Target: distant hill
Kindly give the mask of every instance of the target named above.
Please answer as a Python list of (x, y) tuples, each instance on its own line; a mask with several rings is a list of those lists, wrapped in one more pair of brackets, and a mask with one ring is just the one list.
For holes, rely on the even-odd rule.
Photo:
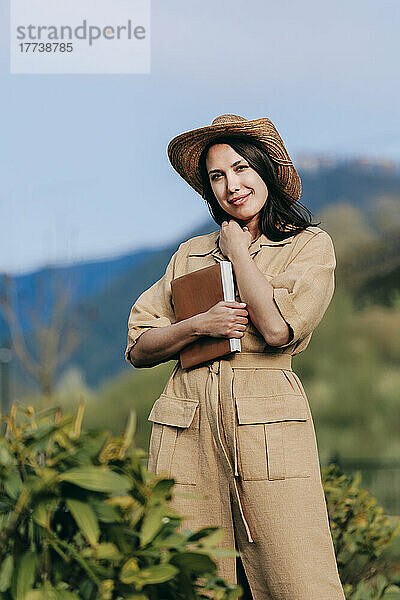
[[(35, 271), (13, 277), (13, 289), (14, 297), (19, 299), (20, 315), (23, 331), (29, 331), (30, 321), (25, 318), (24, 308), (38, 303), (40, 317), (52, 310), (54, 301), (54, 286), (58, 284), (69, 293), (72, 305), (76, 305), (83, 299), (87, 299), (97, 294), (113, 280), (125, 272), (141, 264), (148, 258), (158, 251), (151, 249), (149, 250), (139, 250), (120, 257), (99, 260), (85, 261), (64, 266), (47, 266)], [(5, 274), (0, 274), (0, 293), (4, 292), (5, 284)], [(0, 317), (0, 337), (5, 334), (5, 322)]]
[(318, 214), (327, 207), (338, 202), (347, 201), (355, 207), (360, 209), (368, 219), (372, 200), (380, 196), (395, 196), (400, 197), (400, 170), (393, 165), (389, 168), (378, 161), (374, 163), (364, 163), (358, 160), (335, 161), (332, 165), (321, 166), (315, 171), (304, 168), (298, 170), (302, 180), (303, 191), (301, 200), (314, 214)]
[[(90, 386), (95, 387), (124, 369), (132, 368), (123, 360), (127, 329), (127, 320), (131, 306), (143, 290), (148, 288), (161, 277), (172, 254), (184, 239), (217, 230), (218, 226), (210, 218), (203, 226), (182, 236), (168, 247), (149, 250), (141, 250), (116, 258), (96, 262), (92, 261), (64, 267), (49, 267), (33, 273), (14, 278), (20, 298), (25, 298), (25, 308), (38, 291), (40, 284), (45, 291), (45, 300), (41, 306), (44, 314), (48, 313), (52, 304), (52, 295), (50, 291), (50, 282), (56, 273), (72, 292), (71, 318), (75, 323), (83, 342), (66, 367), (78, 366)], [(346, 202), (356, 207), (369, 219), (374, 200), (380, 196), (389, 195), (400, 198), (400, 176), (398, 172), (380, 167), (347, 162), (321, 167), (316, 170), (299, 169), (303, 185), (302, 203), (310, 209), (316, 221), (321, 220), (322, 211), (341, 202)], [(391, 256), (390, 269), (385, 271), (385, 276), (381, 282), (382, 292), (377, 291), (376, 284), (380, 284), (379, 271), (374, 273), (374, 285), (369, 285), (367, 281), (363, 281), (363, 294), (373, 291), (375, 298), (384, 301), (391, 296), (391, 285), (399, 285), (398, 270), (393, 280), (389, 274), (400, 266)], [(15, 363), (15, 377), (25, 379)], [(385, 263), (385, 247), (380, 263)], [(0, 276), (0, 291), (5, 278)], [(21, 302), (20, 309), (25, 314), (26, 310)], [(4, 321), (0, 331), (5, 334)], [(368, 255), (364, 252), (364, 260), (368, 262)], [(28, 326), (24, 319), (23, 324), (27, 330)]]
[[(75, 365), (81, 370), (87, 383), (93, 387), (119, 372), (122, 368), (129, 367), (123, 359), (127, 328), (127, 320), (131, 306), (143, 290), (149, 287), (161, 277), (171, 256), (181, 241), (174, 245), (160, 250), (153, 250), (141, 255), (136, 261), (133, 253), (131, 267), (123, 269), (118, 273), (110, 271), (107, 263), (105, 267), (108, 271), (108, 278), (104, 277), (97, 291), (86, 296), (77, 294), (69, 318), (83, 342), (77, 351), (67, 363), (65, 369)], [(21, 371), (19, 364), (15, 360), (13, 366), (15, 387), (22, 388), (33, 383), (30, 376)], [(193, 231), (187, 233), (187, 238), (216, 230), (215, 223), (211, 222)], [(32, 346), (29, 332), (26, 336), (28, 345)]]

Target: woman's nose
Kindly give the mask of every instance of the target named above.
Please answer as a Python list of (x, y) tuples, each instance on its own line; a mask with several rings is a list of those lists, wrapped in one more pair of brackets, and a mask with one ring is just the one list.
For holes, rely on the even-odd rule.
[(233, 173), (231, 174), (227, 174), (227, 187), (228, 191), (232, 193), (239, 190), (240, 188), (240, 182), (238, 177), (239, 176)]

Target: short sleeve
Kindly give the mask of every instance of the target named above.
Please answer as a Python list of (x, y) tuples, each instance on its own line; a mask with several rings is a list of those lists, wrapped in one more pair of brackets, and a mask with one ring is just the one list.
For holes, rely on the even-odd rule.
[(291, 339), (287, 343), (277, 347), (283, 348), (307, 337), (317, 327), (330, 303), (334, 292), (335, 285), (334, 272), (336, 265), (336, 259), (332, 239), (326, 231), (320, 231), (307, 241), (290, 261), (285, 270), (273, 278), (270, 282), (273, 288), (273, 298), (282, 316), (292, 330)]
[(170, 259), (163, 277), (155, 283), (141, 294), (133, 305), (130, 312), (128, 320), (128, 327), (127, 344), (125, 352), (125, 360), (131, 364), (128, 356), (131, 349), (135, 344), (140, 336), (146, 331), (151, 328), (168, 326), (175, 322), (175, 316), (172, 301), (171, 282), (174, 277), (175, 265), (180, 246)]

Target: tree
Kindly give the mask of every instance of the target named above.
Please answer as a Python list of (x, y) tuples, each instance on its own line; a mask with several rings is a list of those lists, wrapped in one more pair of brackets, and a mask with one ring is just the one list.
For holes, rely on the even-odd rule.
[(15, 289), (15, 283), (13, 278), (7, 274), (3, 276), (3, 284), (0, 296), (0, 304), (4, 318), (9, 328), (12, 348), (22, 367), (33, 376), (38, 384), (47, 404), (51, 402), (53, 395), (56, 376), (59, 370), (71, 356), (81, 342), (81, 336), (74, 325), (70, 316), (71, 298), (71, 291), (53, 270), (48, 289), (45, 289), (43, 278), (36, 286), (37, 299), (26, 312), (21, 310)]

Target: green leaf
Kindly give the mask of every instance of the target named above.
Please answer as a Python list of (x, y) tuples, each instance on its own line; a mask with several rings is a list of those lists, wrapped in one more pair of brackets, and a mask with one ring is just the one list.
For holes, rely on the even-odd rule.
[(115, 543), (110, 542), (99, 543), (95, 548), (89, 547), (83, 548), (80, 552), (84, 558), (92, 558), (94, 557), (100, 560), (118, 561), (126, 559), (126, 556), (122, 555)]
[(52, 497), (38, 503), (34, 509), (32, 515), (32, 519), (39, 525), (45, 528), (49, 527), (52, 514), (56, 509), (58, 505), (59, 499)]
[(132, 486), (131, 481), (126, 477), (102, 467), (97, 467), (93, 466), (80, 469), (72, 469), (61, 474), (58, 478), (59, 481), (66, 481), (73, 484), (88, 490), (113, 493), (117, 492), (128, 491)]
[(143, 546), (149, 543), (155, 536), (161, 528), (163, 524), (162, 520), (165, 516), (165, 506), (157, 506), (150, 509), (145, 515), (143, 519), (142, 526), (140, 534), (141, 540), (141, 545)]
[(98, 596), (99, 600), (112, 600), (114, 591), (115, 583), (113, 579), (106, 579), (101, 582), (101, 583), (98, 589)]
[(106, 442), (110, 436), (110, 433), (106, 431), (91, 431), (90, 433), (82, 432), (81, 434), (81, 438), (84, 442), (81, 448), (76, 452), (74, 456), (79, 462), (83, 462), (87, 464), (91, 464), (92, 460), (97, 457)]
[(122, 566), (119, 577), (122, 582), (126, 584), (131, 584), (136, 579), (138, 574), (140, 570), (137, 559), (131, 558)]
[(211, 573), (216, 571), (216, 563), (207, 555), (202, 553), (190, 552), (175, 553), (171, 559), (171, 563), (178, 566), (181, 571), (194, 573), (198, 575), (205, 573)]
[(12, 499), (16, 500), (20, 493), (22, 486), (22, 482), (19, 471), (17, 467), (12, 467), (9, 471), (4, 481), (4, 487), (6, 492)]
[(132, 445), (137, 423), (137, 417), (136, 412), (133, 408), (129, 413), (128, 422), (125, 431), (124, 437), (123, 448), (128, 448)]
[(9, 513), (0, 514), (0, 531), (1, 531), (8, 525), (10, 517), (11, 512), (7, 512)]
[(100, 533), (98, 521), (95, 513), (89, 503), (69, 498), (70, 499), (66, 499), (66, 504), (83, 535), (92, 546), (96, 546), (98, 542)]
[(43, 591), (41, 590), (31, 590), (24, 596), (24, 600), (45, 600), (46, 597)]
[(202, 540), (202, 545), (208, 548), (208, 547), (212, 547), (217, 545), (220, 544), (223, 539), (224, 539), (225, 533), (223, 529), (217, 529), (216, 531), (212, 532), (206, 537)]
[(9, 443), (3, 438), (4, 439), (0, 439), (0, 464), (6, 466), (6, 465), (10, 465), (14, 463), (14, 459)]
[(93, 498), (91, 501), (92, 506), (95, 511), (99, 521), (107, 523), (114, 523), (121, 522), (122, 518), (118, 510), (113, 506), (100, 499)]
[(118, 560), (123, 558), (122, 554), (119, 551), (117, 547), (114, 543), (105, 543), (99, 544), (96, 550), (96, 557), (101, 560)]
[(162, 565), (157, 565), (149, 567), (140, 571), (139, 577), (143, 581), (145, 585), (150, 584), (162, 583), (170, 580), (174, 578), (180, 571), (174, 566), (170, 564), (164, 564)]
[(51, 485), (51, 484), (55, 482), (58, 473), (56, 469), (47, 467), (43, 467), (36, 469), (36, 474), (45, 482)]
[(95, 586), (94, 582), (91, 579), (87, 578), (81, 582), (79, 589), (79, 593), (80, 591), (79, 597), (83, 599), (88, 599), (92, 597), (94, 592)]
[(219, 531), (218, 527), (214, 526), (210, 527), (206, 527), (198, 530), (190, 535), (188, 535), (187, 540), (191, 542), (197, 541), (204, 538), (208, 538), (209, 539), (211, 535), (212, 535)]
[(152, 495), (151, 498), (151, 502), (154, 503), (166, 498), (171, 491), (175, 484), (174, 479), (163, 478), (157, 481), (153, 487)]
[(13, 557), (10, 553), (4, 560), (1, 565), (0, 572), (0, 592), (6, 591), (9, 587), (11, 583), (11, 579), (14, 566)]
[(180, 548), (186, 544), (185, 538), (180, 534), (174, 532), (164, 538), (158, 537), (153, 543), (153, 547), (172, 549), (173, 548)]
[(381, 574), (380, 573), (377, 577), (376, 582), (376, 588), (379, 595), (378, 597), (381, 597), (385, 589), (389, 584), (389, 582), (385, 576)]
[(18, 573), (16, 585), (16, 600), (24, 600), (25, 596), (31, 589), (34, 583), (35, 576), (36, 560), (36, 553), (29, 551), (23, 555), (18, 565)]
[(143, 586), (153, 584), (166, 582), (174, 578), (180, 571), (174, 566), (169, 564), (157, 565), (142, 569), (138, 568), (136, 559), (130, 559), (125, 564), (121, 570), (120, 577), (121, 581), (126, 584), (135, 585), (136, 588), (140, 590)]

